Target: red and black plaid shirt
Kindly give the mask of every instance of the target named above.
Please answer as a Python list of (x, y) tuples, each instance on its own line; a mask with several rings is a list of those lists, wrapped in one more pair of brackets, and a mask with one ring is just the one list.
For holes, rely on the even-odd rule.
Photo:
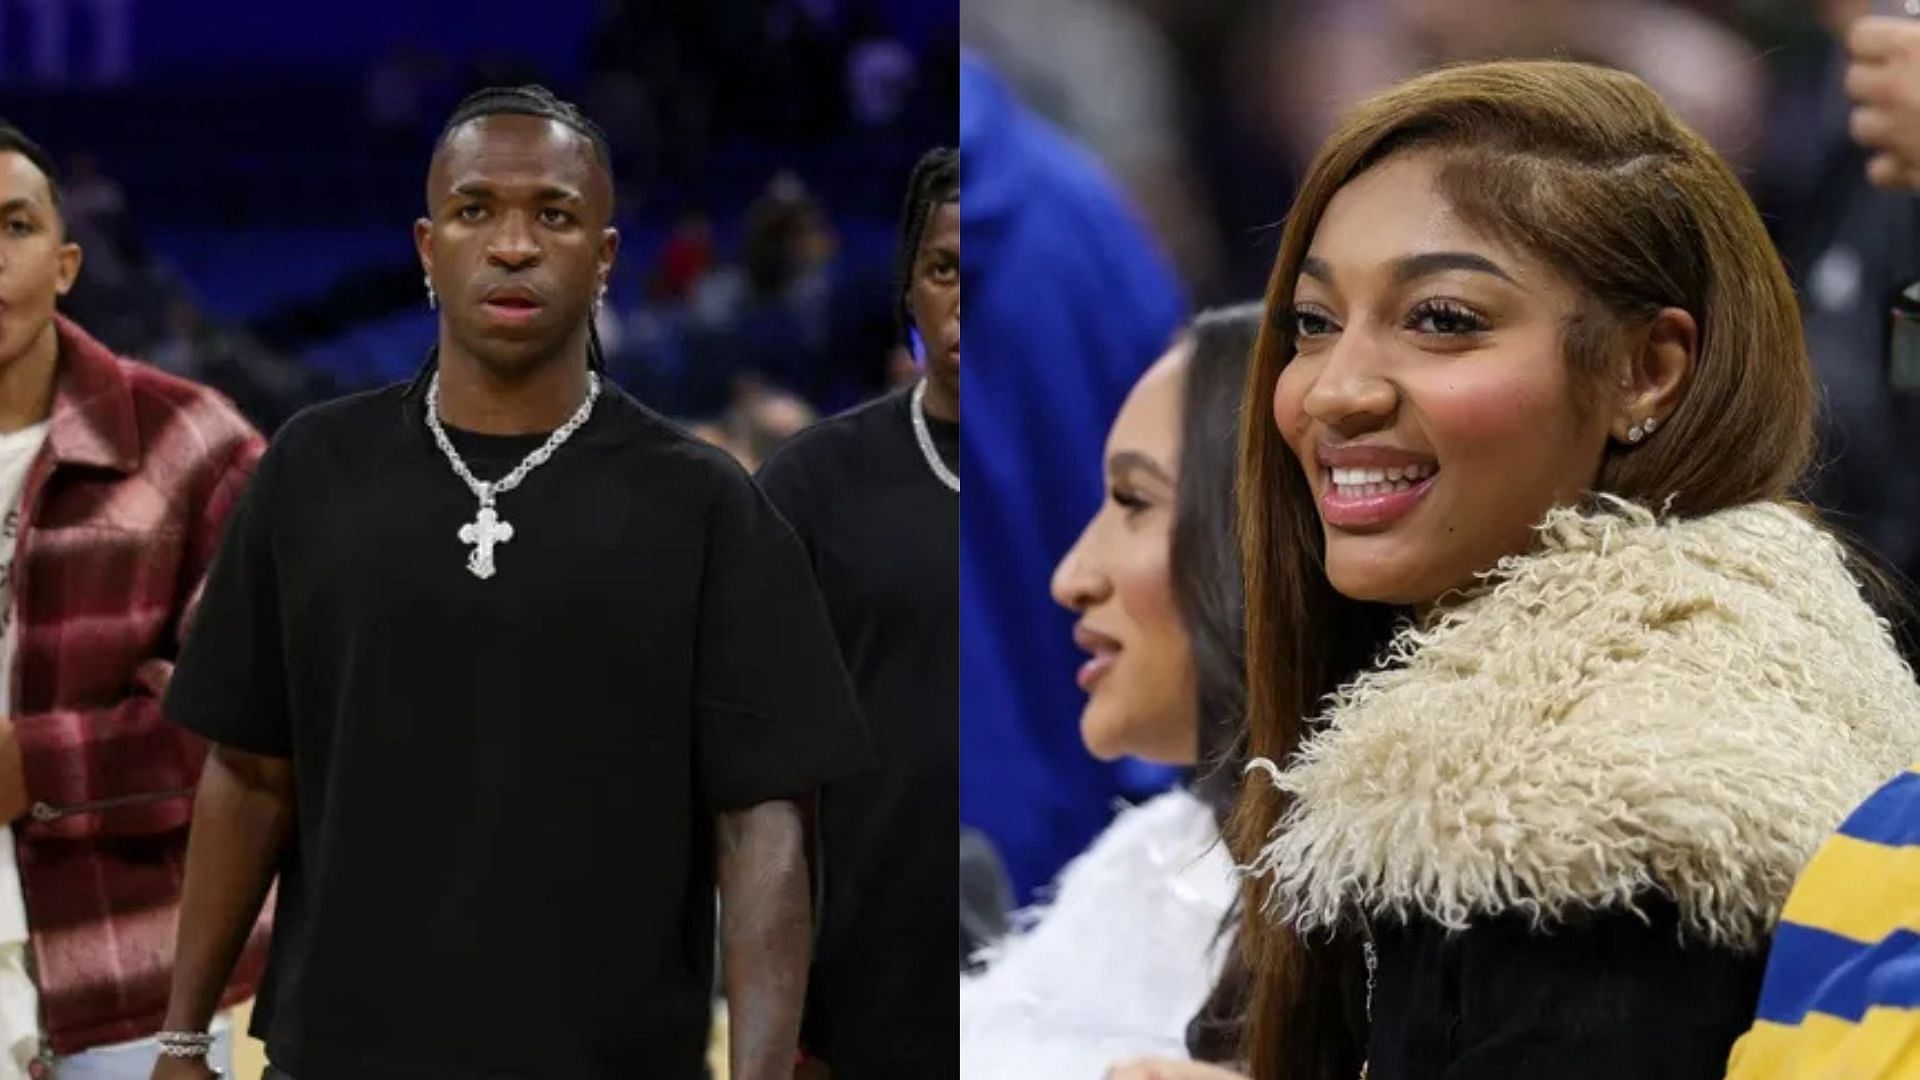
[[(21, 750), (32, 813), (14, 826), (46, 1034), (56, 1054), (152, 1035), (162, 1024), (167, 1003), (192, 794), (206, 751), (201, 740), (163, 721), (159, 703), (225, 524), (264, 449), (261, 438), (220, 395), (141, 364), (120, 359), (71, 322), (59, 318), (59, 366), (48, 434), (23, 488), (13, 582), (18, 641), (9, 700)], [(264, 965), (265, 920), (250, 941), (227, 1002), (251, 995)]]

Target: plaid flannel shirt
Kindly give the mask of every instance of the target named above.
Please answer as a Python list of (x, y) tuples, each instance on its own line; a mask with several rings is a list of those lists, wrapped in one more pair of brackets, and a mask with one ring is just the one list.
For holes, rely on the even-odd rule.
[[(59, 318), (59, 365), (48, 435), (23, 488), (13, 581), (17, 645), (9, 698), (32, 811), (14, 825), (45, 1037), (56, 1054), (149, 1036), (161, 1027), (167, 1003), (192, 794), (207, 749), (201, 740), (162, 720), (160, 701), (224, 526), (263, 451), (263, 440), (226, 400), (211, 391), (117, 356), (70, 321)], [(224, 1002), (250, 996), (265, 964), (265, 918), (254, 931)]]

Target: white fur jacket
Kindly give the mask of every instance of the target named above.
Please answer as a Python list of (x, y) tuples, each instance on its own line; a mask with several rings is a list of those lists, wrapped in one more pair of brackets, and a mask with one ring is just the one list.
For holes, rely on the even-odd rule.
[(1790, 507), (1761, 503), (1689, 520), (1659, 521), (1644, 509), (1617, 502), (1605, 513), (1554, 512), (1542, 526), (1538, 551), (1503, 561), (1472, 594), (1425, 628), (1403, 628), (1382, 665), (1339, 690), (1299, 757), (1285, 771), (1257, 762), (1295, 801), (1251, 869), (1274, 883), (1275, 914), (1308, 931), (1361, 917), (1421, 917), (1456, 930), (1482, 915), (1520, 913), (1542, 923), (1586, 910), (1627, 907), (1651, 892), (1673, 900), (1686, 935), (1741, 950), (1764, 943), (1797, 873), (1826, 834), (1879, 783), (1920, 757), (1920, 691), (1882, 623), (1863, 601), (1835, 539)]
[(995, 947), (983, 974), (962, 978), (960, 1004), (961, 1073), (964, 1080), (1099, 1080), (1116, 1061), (1136, 1056), (1185, 1057), (1185, 1028), (1208, 996), (1232, 939), (1219, 936), (1223, 920), (1239, 889), (1239, 880), (1209, 807), (1187, 791), (1173, 791), (1124, 812), (1061, 873), (1051, 907), (1026, 915), (1033, 928)]

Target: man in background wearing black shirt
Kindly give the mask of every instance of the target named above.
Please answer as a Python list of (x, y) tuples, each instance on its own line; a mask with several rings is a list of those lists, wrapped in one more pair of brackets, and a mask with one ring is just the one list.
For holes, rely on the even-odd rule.
[(909, 183), (896, 264), (896, 294), (903, 337), (910, 329), (923, 346), (925, 375), (916, 385), (814, 426), (776, 451), (759, 473), (760, 483), (807, 547), (881, 763), (877, 769), (827, 785), (821, 793), (818, 830), (824, 899), (802, 1043), (841, 1079), (958, 1076), (957, 993), (951, 939), (959, 919), (955, 849), (957, 806), (960, 285), (959, 162), (951, 149), (936, 149), (923, 156)]
[(415, 242), (440, 314), (438, 348), (412, 384), (349, 397), (295, 417), (269, 448), (222, 548), (165, 707), (170, 718), (215, 742), (195, 804), (166, 1047), (155, 1077), (209, 1076), (192, 1054), (241, 941), (277, 870), (280, 882), (270, 966), (253, 1025), (278, 1069), (301, 1079), (704, 1077), (718, 878), (734, 1078), (791, 1077), (808, 953), (809, 907), (798, 797), (869, 760), (855, 702), (801, 545), (739, 467), (603, 382), (591, 319), (617, 250), (606, 142), (585, 116), (536, 86), (476, 93), (455, 111), (435, 150)]

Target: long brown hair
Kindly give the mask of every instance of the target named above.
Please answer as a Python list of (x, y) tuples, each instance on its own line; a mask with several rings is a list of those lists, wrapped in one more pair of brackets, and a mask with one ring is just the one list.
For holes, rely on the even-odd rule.
[[(1698, 350), (1689, 383), (1655, 438), (1633, 448), (1609, 444), (1595, 488), (1683, 517), (1792, 495), (1813, 454), (1816, 393), (1790, 282), (1749, 197), (1723, 161), (1641, 81), (1620, 71), (1566, 62), (1500, 62), (1443, 68), (1404, 83), (1356, 107), (1327, 141), (1309, 171), (1286, 224), (1265, 300), (1267, 316), (1249, 370), (1241, 429), (1239, 491), (1247, 619), (1249, 752), (1282, 764), (1292, 758), (1325, 696), (1373, 660), (1396, 613), (1337, 595), (1326, 579), (1322, 529), (1300, 464), (1274, 426), (1270, 408), (1278, 375), (1294, 354), (1291, 316), (1296, 278), (1322, 214), (1337, 190), (1388, 156), (1415, 150), (1437, 157), (1439, 191), (1470, 226), (1539, 258), (1576, 286), (1584, 302), (1565, 326), (1564, 351), (1578, 387), (1599, 391), (1621, 338), (1665, 306), (1685, 309), (1699, 325)], [(1247, 1060), (1260, 1080), (1314, 1080), (1355, 1075), (1364, 1052), (1356, 1008), (1358, 948), (1349, 940), (1307, 942), (1265, 915), (1266, 884), (1249, 883), (1242, 946), (1257, 976), (1246, 1035)], [(1244, 860), (1258, 849), (1287, 808), (1273, 785), (1255, 779), (1244, 784), (1231, 829), (1236, 853)]]
[(1192, 788), (1211, 806), (1223, 826), (1230, 813), (1244, 762), (1245, 690), (1244, 609), (1234, 483), (1242, 393), (1252, 350), (1264, 316), (1264, 304), (1252, 302), (1200, 312), (1186, 334), (1191, 344), (1181, 411), (1182, 435), (1176, 494), (1177, 513), (1171, 533), (1169, 561), (1173, 590), (1192, 648), (1199, 722), (1197, 764)]

